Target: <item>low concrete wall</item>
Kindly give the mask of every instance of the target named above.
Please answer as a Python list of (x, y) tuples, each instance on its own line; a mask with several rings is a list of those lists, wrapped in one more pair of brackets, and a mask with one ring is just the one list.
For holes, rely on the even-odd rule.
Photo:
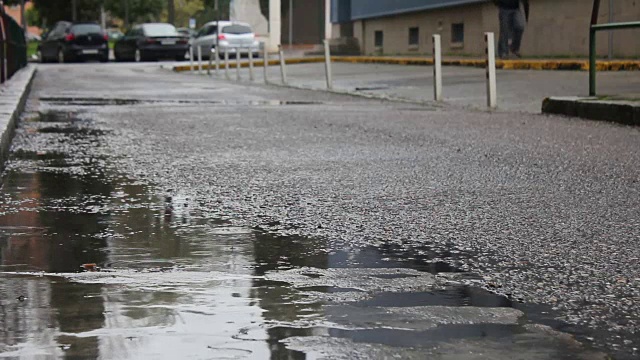
[(0, 172), (4, 170), (4, 166), (9, 154), (10, 145), (14, 135), (17, 121), (23, 111), (31, 86), (36, 70), (35, 65), (29, 65), (18, 72), (7, 82), (0, 86)]

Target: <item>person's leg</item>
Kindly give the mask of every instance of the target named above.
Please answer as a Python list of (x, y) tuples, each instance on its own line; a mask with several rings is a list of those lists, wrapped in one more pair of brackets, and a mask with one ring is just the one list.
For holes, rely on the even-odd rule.
[(525, 29), (526, 21), (523, 13), (519, 10), (514, 12), (512, 19), (512, 39), (511, 50), (516, 56), (520, 57), (520, 49), (522, 37)]
[(501, 58), (507, 57), (509, 53), (509, 46), (508, 44), (510, 36), (510, 30), (509, 11), (504, 9), (499, 9), (499, 15), (500, 31), (498, 45), (498, 56)]

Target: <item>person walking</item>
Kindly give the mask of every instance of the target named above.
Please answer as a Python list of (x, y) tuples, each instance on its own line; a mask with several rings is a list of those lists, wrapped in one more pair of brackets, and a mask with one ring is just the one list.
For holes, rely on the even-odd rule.
[[(520, 50), (520, 46), (526, 23), (529, 18), (529, 0), (492, 0), (499, 9), (499, 14), (500, 32), (498, 46), (498, 54), (500, 58), (507, 58), (510, 50), (516, 57), (521, 57)], [(524, 16), (520, 6), (521, 2), (524, 8)], [(509, 48), (509, 40), (511, 40), (511, 45)]]

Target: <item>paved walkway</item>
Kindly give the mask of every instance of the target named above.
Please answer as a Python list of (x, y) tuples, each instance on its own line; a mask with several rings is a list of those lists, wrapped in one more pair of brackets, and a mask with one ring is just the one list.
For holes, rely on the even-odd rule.
[[(433, 97), (433, 68), (429, 66), (352, 63), (333, 63), (334, 88), (338, 90), (405, 99), (415, 101), (431, 101)], [(543, 99), (552, 96), (586, 96), (588, 92), (588, 73), (582, 71), (497, 70), (498, 90), (498, 110), (519, 111), (533, 113), (540, 113)], [(486, 102), (485, 70), (479, 68), (452, 66), (445, 66), (443, 78), (445, 102), (452, 105), (484, 109)], [(621, 71), (619, 72), (598, 72), (598, 90), (601, 95), (636, 94), (640, 92), (640, 71)], [(287, 65), (288, 84), (316, 89), (326, 89), (324, 64), (320, 63)], [(269, 79), (274, 82), (280, 82), (280, 68), (272, 65), (268, 72)], [(248, 69), (242, 68), (240, 77), (245, 81), (249, 81)], [(263, 82), (262, 69), (256, 69), (256, 81)], [(236, 79), (235, 69), (230, 69), (231, 78)]]

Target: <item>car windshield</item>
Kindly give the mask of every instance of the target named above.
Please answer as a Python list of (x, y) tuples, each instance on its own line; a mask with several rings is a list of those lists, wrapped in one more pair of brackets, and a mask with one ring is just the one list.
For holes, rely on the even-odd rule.
[(169, 24), (149, 24), (144, 26), (144, 32), (146, 36), (179, 36), (179, 35), (174, 26)]
[(100, 34), (102, 33), (102, 29), (99, 25), (95, 24), (78, 24), (72, 26), (70, 32), (76, 35), (96, 34)]
[(234, 24), (236, 25), (232, 25), (224, 27), (223, 26), (222, 33), (231, 34), (247, 34), (252, 33), (252, 29), (249, 27), (244, 25), (240, 25)]

